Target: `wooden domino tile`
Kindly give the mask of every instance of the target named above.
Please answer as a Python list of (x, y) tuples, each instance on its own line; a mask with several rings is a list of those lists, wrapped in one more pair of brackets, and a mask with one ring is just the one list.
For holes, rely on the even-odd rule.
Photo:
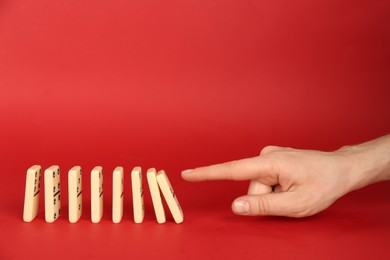
[(182, 223), (184, 219), (183, 213), (180, 205), (175, 193), (165, 172), (165, 171), (162, 170), (157, 173), (157, 181), (169, 208), (176, 223)]
[(131, 174), (132, 184), (133, 206), (133, 210), (134, 222), (137, 223), (142, 223), (144, 218), (144, 212), (145, 214), (144, 207), (143, 189), (142, 184), (142, 172), (141, 167), (136, 167), (132, 170)]
[(49, 223), (53, 222), (59, 218), (61, 211), (60, 176), (60, 170), (59, 166), (55, 165), (45, 170), (44, 174), (45, 186), (45, 220)]
[(124, 179), (123, 168), (121, 167), (117, 167), (114, 169), (113, 176), (113, 184), (112, 211), (112, 219), (113, 223), (120, 223), (122, 219), (123, 213), (123, 207), (124, 185)]
[(147, 178), (150, 192), (155, 213), (157, 222), (160, 224), (165, 223), (166, 221), (165, 211), (164, 210), (162, 201), (159, 188), (157, 181), (157, 176), (156, 169), (152, 168), (147, 171)]
[(38, 212), (39, 200), (40, 190), (41, 170), (41, 166), (38, 165), (34, 165), (27, 170), (26, 179), (25, 196), (24, 203), (23, 220), (26, 222), (31, 222), (36, 216)]
[(68, 194), (69, 222), (71, 223), (75, 223), (78, 221), (82, 214), (82, 170), (80, 166), (75, 166), (69, 170), (68, 175)]
[(103, 170), (101, 166), (97, 166), (92, 170), (91, 175), (91, 219), (92, 223), (99, 223), (103, 215)]

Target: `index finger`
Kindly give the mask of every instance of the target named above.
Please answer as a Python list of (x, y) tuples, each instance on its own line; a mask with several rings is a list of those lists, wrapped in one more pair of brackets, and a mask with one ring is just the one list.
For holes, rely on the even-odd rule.
[(182, 172), (182, 177), (186, 180), (195, 182), (199, 181), (222, 180), (231, 180), (238, 181), (254, 179), (263, 177), (269, 179), (277, 179), (277, 173), (274, 166), (269, 159), (259, 156), (257, 157), (249, 158), (227, 162), (219, 164), (208, 166), (196, 168), (192, 170), (186, 170)]

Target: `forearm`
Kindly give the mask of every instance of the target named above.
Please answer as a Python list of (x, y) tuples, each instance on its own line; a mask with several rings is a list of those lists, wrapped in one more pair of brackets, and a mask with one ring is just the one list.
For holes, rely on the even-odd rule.
[(339, 150), (337, 152), (343, 155), (346, 160), (346, 172), (349, 176), (349, 191), (354, 190), (368, 185), (377, 182), (385, 180), (390, 180), (390, 134), (368, 142), (357, 145), (343, 147)]

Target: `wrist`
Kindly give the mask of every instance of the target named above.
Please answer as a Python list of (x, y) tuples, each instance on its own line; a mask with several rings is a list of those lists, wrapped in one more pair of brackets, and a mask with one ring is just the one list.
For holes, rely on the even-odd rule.
[(348, 190), (350, 191), (361, 188), (373, 183), (385, 180), (390, 180), (390, 135), (388, 135), (368, 142), (357, 145), (343, 147), (335, 152), (342, 156), (344, 165), (345, 173), (348, 178)]

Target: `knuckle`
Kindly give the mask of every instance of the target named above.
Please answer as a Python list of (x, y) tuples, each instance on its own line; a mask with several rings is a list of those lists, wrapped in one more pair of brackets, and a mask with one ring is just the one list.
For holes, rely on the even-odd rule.
[(270, 213), (271, 212), (269, 203), (267, 198), (265, 197), (259, 197), (257, 200), (257, 212), (254, 212), (254, 214), (259, 215), (269, 215)]
[(293, 149), (288, 147), (283, 147), (279, 146), (269, 145), (270, 146), (265, 146), (261, 151), (260, 156), (262, 155), (266, 155), (274, 152), (286, 150)]
[(285, 147), (277, 146), (269, 145), (271, 146), (266, 146), (261, 150), (260, 155), (266, 155), (270, 154), (274, 152), (291, 152), (296, 150), (296, 149), (289, 147)]
[(260, 155), (265, 155), (275, 150), (276, 148), (276, 146), (266, 146), (261, 150)]
[(235, 159), (234, 161), (230, 161), (223, 164), (225, 169), (226, 169), (227, 178), (230, 180), (234, 180), (236, 175), (237, 167), (237, 162)]

